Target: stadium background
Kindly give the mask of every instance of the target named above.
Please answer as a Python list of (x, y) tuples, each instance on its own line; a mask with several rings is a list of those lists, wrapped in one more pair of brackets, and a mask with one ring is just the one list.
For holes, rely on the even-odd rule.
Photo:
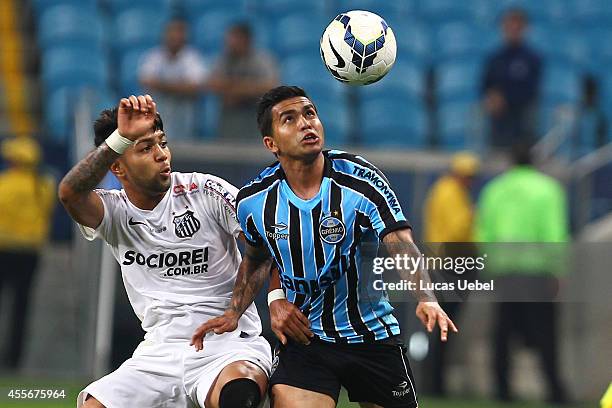
[[(120, 96), (139, 92), (136, 67), (143, 52), (159, 44), (165, 21), (179, 12), (191, 23), (190, 42), (213, 61), (222, 49), (225, 30), (233, 21), (251, 22), (257, 46), (271, 51), (278, 60), (282, 83), (302, 85), (320, 108), (329, 147), (359, 151), (386, 171), (418, 233), (421, 222), (422, 204), (429, 185), (447, 168), (451, 152), (468, 148), (486, 158), (478, 187), (504, 168), (507, 157), (491, 150), (486, 141), (486, 126), (480, 107), (479, 81), (484, 58), (499, 42), (499, 15), (510, 6), (520, 6), (528, 13), (531, 24), (528, 41), (545, 57), (540, 101), (538, 157), (543, 168), (566, 184), (570, 196), (572, 233), (577, 243), (597, 237), (601, 241), (611, 240), (612, 226), (609, 217), (612, 206), (612, 147), (609, 135), (603, 148), (588, 142), (572, 143), (575, 114), (581, 98), (581, 81), (585, 74), (594, 75), (600, 87), (602, 108), (612, 118), (612, 81), (607, 69), (612, 59), (612, 5), (604, 0), (493, 1), (411, 0), (395, 1), (349, 0), (296, 2), (289, 0), (98, 0), (4, 0), (0, 2), (1, 72), (0, 136), (33, 136), (44, 146), (44, 167), (59, 179), (92, 145), (90, 123), (98, 110), (114, 105)], [(119, 279), (105, 283), (109, 293), (117, 298), (115, 309), (99, 305), (101, 246), (87, 245), (76, 234), (63, 209), (57, 208), (53, 220), (52, 235), (35, 283), (27, 339), (25, 361), (18, 371), (2, 371), (1, 389), (28, 384), (68, 384), (71, 390), (111, 367), (113, 357), (134, 347), (134, 322)], [(383, 81), (365, 88), (349, 88), (333, 80), (320, 62), (318, 36), (337, 13), (352, 9), (364, 9), (380, 13), (394, 30), (398, 45), (397, 64)], [(595, 401), (612, 378), (611, 301), (589, 303), (562, 305), (562, 370), (572, 394), (578, 401)], [(172, 143), (175, 169), (215, 173), (240, 186), (272, 159), (257, 142), (219, 144), (215, 139), (218, 100), (208, 94), (200, 99), (201, 123), (197, 140)], [(460, 322), (463, 329), (449, 368), (453, 393), (460, 399), (447, 401), (458, 408), (464, 398), (477, 398), (470, 406), (495, 406), (484, 399), (491, 396), (488, 335), (491, 322), (490, 311), (480, 305), (470, 305)], [(526, 351), (516, 354), (514, 380), (522, 398), (538, 401), (544, 392), (535, 357)], [(605, 248), (598, 247), (581, 265), (580, 278), (595, 281), (610, 270)], [(404, 305), (407, 331), (417, 327), (411, 316), (412, 305)], [(107, 319), (113, 327), (100, 326), (99, 313), (115, 314)], [(109, 343), (96, 341), (96, 333), (106, 333)], [(6, 308), (1, 305), (0, 325), (6, 322)], [(427, 375), (415, 361), (416, 377)], [(425, 407), (447, 402), (426, 400)], [(0, 405), (11, 404), (0, 396)]]

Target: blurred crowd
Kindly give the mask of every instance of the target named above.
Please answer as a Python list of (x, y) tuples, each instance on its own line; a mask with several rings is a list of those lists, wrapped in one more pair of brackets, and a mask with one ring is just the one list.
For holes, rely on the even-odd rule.
[[(328, 139), (333, 146), (355, 145), (447, 150), (508, 148), (516, 141), (536, 142), (552, 130), (561, 133), (560, 153), (573, 159), (608, 143), (607, 106), (598, 98), (608, 89), (604, 76), (605, 58), (594, 49), (606, 40), (595, 29), (607, 30), (607, 19), (596, 6), (562, 0), (547, 0), (538, 6), (525, 1), (491, 2), (472, 0), (457, 4), (440, 0), (420, 3), (413, 0), (390, 2), (337, 0), (329, 2), (317, 0), (305, 5), (283, 0), (236, 0), (229, 2), (178, 0), (153, 0), (147, 3), (100, 0), (50, 2), (43, 0), (30, 1), (40, 52), (42, 93), (47, 97), (42, 106), (49, 136), (62, 144), (71, 139), (72, 115), (82, 89), (91, 89), (95, 95), (94, 110), (113, 104), (117, 97), (149, 91), (158, 98), (165, 116), (178, 118), (169, 133), (172, 140), (257, 140), (252, 113), (254, 100), (262, 91), (279, 82), (303, 86), (319, 107), (326, 122)], [(393, 28), (398, 46), (397, 62), (385, 80), (361, 89), (342, 86), (326, 72), (319, 56), (318, 39), (333, 15), (356, 7), (380, 13)], [(92, 61), (89, 67), (78, 63), (83, 60)]]
[[(143, 90), (157, 96), (161, 110), (172, 125), (168, 132), (175, 139), (197, 139), (200, 129), (196, 118), (202, 119), (198, 106), (200, 96), (210, 93), (219, 96), (221, 107), (216, 122), (216, 137), (226, 141), (233, 140), (255, 141), (258, 137), (254, 119), (254, 108), (257, 97), (278, 83), (280, 67), (270, 51), (254, 49), (253, 29), (248, 22), (237, 22), (229, 27), (225, 35), (225, 47), (215, 62), (209, 61), (198, 49), (188, 45), (189, 21), (177, 18), (167, 24), (162, 45), (144, 54), (139, 63), (139, 83)], [(517, 144), (533, 145), (542, 135), (543, 128), (539, 122), (540, 102), (544, 59), (539, 50), (530, 45), (526, 38), (530, 18), (520, 7), (506, 10), (500, 20), (503, 43), (497, 48), (491, 49), (483, 64), (480, 85), (481, 111), (485, 121), (484, 145), (494, 149), (508, 149)], [(582, 77), (581, 95), (575, 111), (566, 150), (574, 158), (601, 147), (608, 142), (607, 118), (599, 102), (598, 82), (591, 74)], [(435, 95), (438, 84), (435, 77), (424, 94)], [(391, 125), (386, 132), (383, 125), (384, 138), (403, 137), (394, 133)], [(441, 135), (432, 135), (433, 140), (440, 139)], [(324, 104), (326, 108), (335, 108)]]
[(258, 133), (255, 118), (255, 104), (258, 97), (269, 89), (277, 85), (278, 77), (276, 62), (266, 53), (254, 49), (251, 28), (247, 23), (237, 23), (228, 29), (225, 39), (225, 48), (222, 55), (214, 64), (209, 61), (196, 49), (187, 44), (188, 27), (185, 20), (175, 19), (168, 24), (165, 31), (163, 44), (144, 55), (139, 67), (139, 81), (144, 91), (155, 96), (159, 107), (170, 127), (165, 131), (175, 139), (193, 139), (197, 136), (198, 99), (204, 92), (212, 92), (221, 98), (221, 108), (218, 123), (218, 137), (224, 140), (257, 140)]

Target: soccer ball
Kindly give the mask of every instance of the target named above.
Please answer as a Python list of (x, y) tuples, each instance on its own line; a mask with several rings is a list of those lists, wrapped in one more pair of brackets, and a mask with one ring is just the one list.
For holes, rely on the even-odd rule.
[(355, 85), (366, 85), (379, 81), (387, 74), (395, 62), (397, 46), (394, 33), (383, 18), (371, 12), (359, 10), (353, 10), (338, 15), (327, 27), (320, 40), (320, 51), (323, 62), (332, 75), (339, 81)]

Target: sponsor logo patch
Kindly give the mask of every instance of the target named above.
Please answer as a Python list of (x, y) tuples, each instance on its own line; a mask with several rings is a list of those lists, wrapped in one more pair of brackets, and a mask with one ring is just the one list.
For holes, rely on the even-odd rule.
[(159, 271), (161, 276), (174, 278), (175, 277), (200, 274), (208, 272), (208, 267), (209, 251), (208, 247), (204, 247), (187, 251), (162, 252), (154, 253), (141, 253), (131, 250), (125, 252), (121, 263), (126, 266), (135, 265), (143, 266), (149, 268), (153, 271)]
[(283, 231), (287, 229), (287, 225), (284, 223), (283, 222), (275, 224), (271, 227), (274, 229), (278, 232), (279, 232)]
[(178, 184), (173, 187), (173, 191), (174, 195), (183, 195), (187, 193), (192, 193), (198, 191), (199, 187), (198, 189), (198, 185), (192, 182), (190, 185), (186, 185)]
[(164, 226), (157, 228), (150, 227), (148, 224), (142, 221), (135, 221), (131, 216), (128, 221), (128, 225), (134, 227), (140, 225), (144, 226), (150, 233), (161, 233), (166, 231), (167, 230), (166, 226)]
[(386, 180), (379, 176), (379, 175), (376, 171), (369, 169), (360, 167), (355, 165), (353, 169), (353, 175), (368, 181), (372, 185), (384, 196), (391, 210), (396, 214), (401, 213), (401, 208), (394, 192), (388, 184)]
[(391, 391), (393, 396), (393, 397), (400, 398), (412, 392), (412, 388), (409, 385), (407, 381), (402, 381), (399, 385), (395, 387), (395, 389)]
[(288, 227), (286, 223), (282, 222), (279, 222), (272, 225), (265, 227), (265, 234), (268, 239), (275, 240), (287, 240), (289, 236), (288, 231)]
[(145, 223), (141, 221), (135, 221), (131, 216), (128, 221), (128, 224), (131, 226), (141, 225), (145, 225), (146, 227), (146, 223)]
[(207, 190), (217, 194), (219, 196), (226, 201), (226, 203), (232, 207), (235, 207), (236, 201), (234, 195), (227, 190), (223, 185), (215, 180), (207, 179), (204, 183), (204, 188)]

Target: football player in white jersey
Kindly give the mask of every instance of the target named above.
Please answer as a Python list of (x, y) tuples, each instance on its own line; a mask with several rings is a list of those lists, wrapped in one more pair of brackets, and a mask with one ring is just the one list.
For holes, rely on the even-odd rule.
[[(235, 187), (219, 177), (197, 173), (171, 172), (171, 155), (161, 119), (151, 96), (133, 96), (121, 99), (118, 109), (103, 111), (94, 125), (96, 148), (70, 170), (59, 185), (59, 198), (87, 239), (101, 238), (105, 240), (120, 265), (127, 294), (146, 334), (132, 356), (115, 371), (89, 385), (79, 395), (76, 407), (218, 407), (222, 408), (257, 407), (265, 394), (271, 366), (270, 344), (260, 335), (261, 323), (255, 307), (250, 307), (233, 332), (210, 336), (203, 351), (197, 352), (190, 345), (191, 334), (200, 323), (218, 315), (228, 307), (241, 258), (236, 241), (241, 231), (235, 215)], [(109, 169), (122, 183), (122, 191), (95, 190)], [(270, 270), (270, 261), (246, 255), (246, 263)]]

